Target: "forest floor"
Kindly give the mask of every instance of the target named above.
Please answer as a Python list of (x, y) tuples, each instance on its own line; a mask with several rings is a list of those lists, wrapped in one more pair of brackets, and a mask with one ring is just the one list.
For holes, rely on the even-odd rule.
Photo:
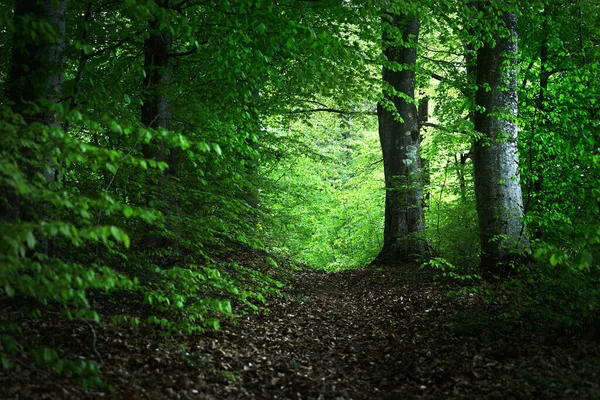
[(34, 368), (25, 368), (19, 372), (0, 371), (0, 398), (96, 398), (145, 399), (444, 399), (462, 398), (473, 399), (600, 399), (600, 346), (594, 341), (575, 340), (530, 326), (509, 324), (496, 317), (502, 312), (502, 302), (485, 302), (476, 294), (448, 296), (448, 284), (433, 284), (431, 273), (413, 266), (373, 267), (336, 273), (298, 271), (293, 288), (282, 297), (269, 298), (270, 314), (242, 318), (218, 332), (177, 338), (186, 348), (162, 344), (153, 332), (101, 324), (95, 330), (95, 340), (87, 325), (80, 323), (53, 325), (51, 321), (25, 329), (24, 334), (46, 335), (62, 353), (81, 353), (92, 359), (101, 358), (104, 379), (116, 389), (117, 395), (88, 389)]

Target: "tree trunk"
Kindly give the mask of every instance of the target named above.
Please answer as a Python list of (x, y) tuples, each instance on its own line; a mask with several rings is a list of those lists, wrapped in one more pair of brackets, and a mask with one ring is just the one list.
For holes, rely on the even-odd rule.
[[(150, 36), (144, 41), (144, 76), (143, 83), (144, 87), (143, 102), (141, 109), (141, 121), (147, 128), (156, 129), (172, 130), (172, 117), (169, 96), (169, 90), (172, 77), (172, 53), (173, 38), (171, 33), (167, 30), (160, 30), (160, 20), (156, 19), (149, 22)], [(172, 187), (176, 180), (171, 178), (177, 176), (177, 167), (179, 152), (168, 148), (160, 137), (157, 142), (143, 146), (143, 153), (145, 157), (168, 163), (168, 168), (164, 173), (156, 171), (158, 175), (148, 183), (150, 189), (147, 195), (148, 206), (162, 212), (165, 217), (165, 227), (167, 231), (175, 232), (180, 230), (181, 209), (175, 195), (176, 190)], [(170, 257), (180, 251), (177, 239), (167, 238), (168, 234), (160, 238), (155, 235), (149, 238), (148, 247), (155, 249), (171, 249)], [(160, 265), (165, 264), (168, 260), (162, 260)], [(176, 233), (171, 237), (180, 237)]]
[[(423, 191), (423, 209), (429, 209), (431, 197), (431, 184), (430, 161), (418, 155), (421, 163), (421, 180)], [(429, 98), (421, 96), (417, 111), (418, 115), (419, 136), (419, 144), (423, 139), (421, 128), (428, 122), (429, 116)]]
[(475, 128), (482, 136), (474, 145), (474, 167), (476, 198), (479, 222), (482, 252), (481, 267), (485, 276), (509, 274), (508, 263), (519, 258), (515, 251), (521, 251), (529, 248), (529, 242), (522, 222), (523, 204), (521, 188), (519, 180), (518, 131), (515, 119), (518, 111), (518, 102), (515, 57), (517, 50), (517, 19), (514, 13), (504, 13), (503, 20), (512, 34), (510, 38), (501, 38), (496, 34), (496, 46), (486, 43), (477, 53), (477, 82)]
[(167, 130), (172, 130), (172, 122), (169, 102), (166, 92), (171, 77), (172, 63), (170, 54), (172, 46), (172, 35), (168, 32), (159, 32), (159, 21), (152, 21), (150, 24), (151, 36), (144, 42), (144, 67), (145, 75), (143, 83), (145, 88), (144, 101), (142, 108), (142, 121), (148, 128), (163, 128)]
[[(424, 239), (423, 188), (421, 172), (419, 124), (417, 109), (414, 102), (406, 99), (414, 100), (415, 89), (416, 49), (420, 24), (417, 18), (400, 15), (392, 15), (390, 21), (391, 29), (399, 29), (402, 37), (402, 44), (395, 43), (384, 33), (384, 54), (388, 61), (396, 63), (402, 66), (399, 71), (383, 67), (383, 81), (397, 92), (405, 95), (401, 97), (391, 93), (386, 94), (386, 99), (393, 103), (395, 111), (390, 111), (380, 104), (378, 108), (379, 133), (383, 156), (386, 194), (384, 240), (383, 247), (376, 260), (386, 262), (397, 262), (413, 260), (424, 254), (426, 250), (426, 243)], [(401, 123), (397, 118), (398, 114), (403, 119)]]
[(464, 204), (467, 202), (466, 177), (465, 179), (465, 166), (468, 155), (460, 154), (460, 159), (456, 152), (454, 155), (455, 167), (459, 183), (460, 195), (461, 202)]
[[(13, 49), (8, 82), (8, 96), (13, 104), (13, 111), (23, 114), (26, 122), (40, 122), (55, 128), (60, 126), (57, 122), (55, 112), (42, 105), (41, 109), (32, 112), (31, 108), (32, 103), (39, 105), (39, 101), (43, 99), (49, 100), (54, 103), (60, 103), (64, 78), (65, 34), (65, 19), (67, 4), (66, 0), (21, 0), (16, 2), (14, 18), (16, 28), (13, 40)], [(32, 36), (33, 26), (25, 26), (25, 20), (29, 17), (33, 17), (34, 21), (49, 24), (54, 31), (53, 35), (42, 31), (36, 32), (34, 39)]]
[[(14, 13), (15, 29), (10, 68), (7, 84), (7, 96), (15, 113), (22, 115), (27, 125), (37, 122), (51, 129), (60, 128), (56, 109), (51, 105), (60, 103), (64, 79), (65, 39), (65, 19), (68, 0), (20, 0), (16, 2)], [(49, 182), (55, 181), (56, 170), (50, 154), (33, 154), (29, 149), (15, 149), (9, 137), (2, 137), (1, 150), (6, 151), (18, 151), (30, 164), (22, 167), (27, 177), (31, 181), (37, 172), (41, 172)], [(30, 214), (26, 219), (37, 219), (46, 217), (44, 210), (39, 210), (40, 205), (24, 205), (19, 195), (7, 188), (4, 195), (7, 201), (7, 206), (3, 214), (5, 221), (14, 223), (23, 218), (25, 214)], [(33, 140), (48, 140), (38, 134)], [(46, 24), (52, 28), (48, 33), (45, 28)], [(47, 149), (53, 146), (41, 146)], [(36, 213), (32, 208), (39, 209)], [(51, 131), (49, 135), (52, 141)]]
[[(548, 127), (546, 111), (546, 104), (548, 89), (548, 84), (550, 76), (550, 71), (548, 70), (549, 26), (548, 20), (550, 17), (549, 9), (550, 5), (547, 5), (544, 9), (543, 15), (542, 36), (540, 47), (540, 84), (538, 102), (538, 108), (541, 118), (540, 128), (545, 132)], [(538, 168), (542, 172), (535, 174), (537, 179), (533, 183), (532, 189), (534, 198), (539, 198), (544, 189), (544, 177), (543, 168)], [(532, 237), (536, 239), (544, 239), (544, 233), (543, 228), (539, 227), (532, 232)], [(532, 142), (529, 147), (532, 153), (534, 146), (536, 139), (535, 135), (536, 129), (532, 127)], [(530, 154), (530, 158), (534, 155)], [(532, 173), (532, 177), (535, 175)]]

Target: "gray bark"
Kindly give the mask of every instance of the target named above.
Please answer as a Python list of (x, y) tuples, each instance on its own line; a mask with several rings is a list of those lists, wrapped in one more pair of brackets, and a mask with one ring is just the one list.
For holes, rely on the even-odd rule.
[(477, 110), (475, 116), (475, 130), (481, 134), (481, 138), (474, 144), (474, 168), (477, 209), (479, 220), (482, 254), (481, 265), (484, 275), (504, 275), (508, 273), (507, 264), (512, 260), (520, 258), (513, 252), (529, 248), (529, 242), (522, 222), (523, 212), (523, 201), (519, 178), (518, 131), (515, 119), (518, 109), (518, 102), (515, 57), (517, 50), (517, 19), (514, 13), (505, 13), (503, 18), (506, 25), (512, 34), (510, 38), (501, 38), (497, 33), (494, 47), (486, 43), (477, 53), (477, 79), (478, 89), (476, 95)]
[[(419, 124), (417, 109), (415, 103), (393, 94), (386, 94), (386, 98), (392, 101), (397, 112), (392, 112), (378, 105), (379, 133), (383, 156), (386, 191), (384, 244), (376, 260), (386, 262), (397, 262), (413, 260), (424, 254), (426, 250), (426, 243), (424, 239), (423, 188), (421, 170)], [(418, 38), (420, 23), (417, 18), (399, 15), (393, 15), (390, 22), (392, 27), (401, 31), (402, 44), (392, 42), (384, 33), (384, 54), (388, 60), (404, 66), (399, 72), (383, 67), (383, 81), (388, 84), (396, 91), (414, 100), (415, 94), (416, 45)], [(402, 122), (397, 119), (397, 113), (402, 118)]]

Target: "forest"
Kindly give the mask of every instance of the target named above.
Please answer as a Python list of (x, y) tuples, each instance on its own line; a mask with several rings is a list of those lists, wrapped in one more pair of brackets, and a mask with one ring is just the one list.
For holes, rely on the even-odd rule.
[(0, 261), (0, 398), (237, 399), (600, 398), (600, 2), (585, 0), (0, 0)]

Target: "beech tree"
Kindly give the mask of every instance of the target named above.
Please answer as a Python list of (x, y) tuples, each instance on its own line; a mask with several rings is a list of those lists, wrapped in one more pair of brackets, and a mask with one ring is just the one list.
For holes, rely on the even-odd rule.
[[(13, 20), (15, 28), (13, 36), (13, 45), (8, 78), (6, 83), (7, 99), (14, 113), (20, 116), (26, 128), (19, 138), (3, 133), (0, 150), (14, 154), (17, 162), (28, 180), (35, 181), (43, 187), (48, 187), (56, 178), (55, 149), (53, 143), (53, 137), (60, 128), (60, 122), (57, 116), (62, 113), (60, 104), (63, 90), (65, 54), (65, 19), (67, 7), (67, 0), (49, 1), (24, 0), (16, 2)], [(48, 202), (22, 198), (17, 187), (0, 187), (5, 193), (4, 217), (7, 222), (16, 223), (21, 220), (31, 222), (37, 220), (45, 220), (50, 211)], [(48, 253), (48, 242), (45, 238), (39, 242), (43, 253)]]
[[(506, 264), (513, 259), (518, 258), (516, 252), (529, 249), (529, 243), (523, 221), (523, 204), (519, 173), (518, 132), (516, 121), (518, 106), (516, 61), (517, 43), (517, 16), (512, 12), (505, 12), (502, 19), (506, 28), (506, 32), (495, 31), (493, 42), (486, 42), (477, 52), (477, 83), (475, 123), (475, 130), (482, 136), (474, 143), (474, 171), (476, 199), (479, 222), (482, 253), (481, 264), (484, 275), (507, 273)], [(490, 11), (482, 6), (484, 13)]]
[(385, 210), (384, 237), (383, 246), (376, 260), (390, 262), (398, 262), (417, 258), (425, 253), (426, 247), (424, 238), (423, 189), (421, 171), (419, 123), (417, 109), (415, 102), (415, 82), (418, 38), (420, 22), (414, 15), (394, 14), (385, 14), (383, 39), (384, 53), (386, 61), (383, 68), (384, 100), (378, 107), (379, 133), (383, 157), (386, 193)]
[[(159, 325), (173, 333), (218, 328), (218, 319), (255, 311), (279, 286), (261, 271), (227, 259), (242, 249), (259, 249), (310, 265), (338, 270), (366, 264), (373, 259), (389, 262), (415, 261), (427, 251), (434, 255), (429, 265), (455, 277), (475, 280), (480, 266), (488, 275), (501, 275), (518, 253), (526, 253), (529, 246), (522, 216), (532, 231), (543, 232), (533, 250), (547, 269), (529, 269), (536, 283), (575, 281), (599, 259), (600, 168), (598, 107), (600, 90), (598, 7), (592, 0), (550, 5), (535, 1), (527, 4), (531, 12), (522, 12), (526, 34), (517, 55), (515, 13), (497, 10), (501, 1), (413, 3), (408, 2), (256, 0), (205, 1), (173, 0), (119, 1), (70, 1), (64, 0), (22, 0), (0, 2), (0, 49), (10, 56), (0, 62), (0, 214), (0, 298), (8, 302), (14, 296), (61, 308), (68, 319), (100, 320), (87, 296), (103, 293), (131, 303), (121, 321)], [(6, 346), (6, 337), (19, 337), (14, 330), (0, 337), (0, 364), (6, 367), (24, 345)], [(586, 278), (584, 290), (573, 284), (582, 309), (598, 308), (582, 294), (597, 292), (596, 280)], [(431, 100), (430, 120), (418, 116), (415, 90)], [(421, 148), (426, 149), (427, 179), (422, 178)], [(429, 207), (423, 206), (423, 180), (427, 181)], [(524, 208), (519, 181), (523, 181), (527, 200)], [(523, 63), (517, 82), (516, 59)], [(517, 139), (522, 142), (520, 166)]]
[[(7, 82), (8, 97), (12, 103), (14, 112), (22, 113), (26, 123), (39, 122), (56, 129), (60, 126), (57, 122), (56, 111), (50, 103), (58, 104), (61, 100), (64, 77), (65, 47), (65, 18), (67, 6), (67, 0), (49, 1), (24, 0), (16, 3), (14, 11), (14, 22), (16, 27), (13, 39), (14, 44), (12, 52), (9, 76)], [(31, 103), (37, 104), (40, 108), (31, 112)]]

